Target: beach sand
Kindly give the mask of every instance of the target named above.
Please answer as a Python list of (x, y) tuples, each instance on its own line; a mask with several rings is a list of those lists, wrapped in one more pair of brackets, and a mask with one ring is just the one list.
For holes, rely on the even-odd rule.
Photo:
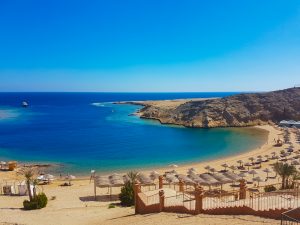
[[(102, 224), (112, 225), (133, 224), (159, 224), (163, 225), (172, 224), (204, 224), (209, 225), (230, 223), (231, 225), (238, 224), (280, 224), (280, 221), (273, 220), (250, 216), (219, 216), (201, 215), (195, 216), (170, 213), (165, 213), (145, 215), (134, 215), (134, 209), (116, 206), (115, 208), (108, 209), (109, 203), (118, 203), (118, 195), (119, 189), (113, 189), (113, 195), (111, 200), (107, 194), (107, 189), (97, 189), (98, 198), (95, 202), (93, 192), (93, 183), (89, 183), (89, 179), (74, 180), (72, 187), (61, 187), (62, 181), (57, 180), (51, 184), (40, 186), (49, 198), (50, 199), (46, 208), (40, 210), (30, 211), (25, 211), (21, 209), (23, 200), (29, 198), (18, 196), (0, 196), (0, 224), (18, 224), (35, 225), (39, 224), (48, 225), (66, 225), (87, 224), (91, 225)], [(180, 173), (186, 173), (188, 168), (194, 167), (200, 172), (205, 172), (204, 166), (209, 165), (217, 169), (223, 169), (220, 165), (225, 162), (230, 165), (237, 165), (236, 161), (240, 159), (247, 161), (249, 157), (253, 156), (269, 154), (274, 151), (279, 152), (285, 147), (273, 147), (274, 141), (282, 132), (269, 125), (258, 127), (267, 130), (269, 133), (267, 142), (262, 146), (249, 152), (238, 155), (206, 162), (181, 166), (175, 169)], [(22, 179), (14, 172), (0, 172), (0, 181), (5, 180)], [(171, 168), (161, 168), (156, 171), (163, 172)], [(269, 180), (265, 183), (276, 183), (278, 180)], [(265, 175), (261, 170), (258, 175), (265, 178)], [(270, 164), (265, 162), (262, 169)], [(291, 142), (298, 147), (293, 138)]]

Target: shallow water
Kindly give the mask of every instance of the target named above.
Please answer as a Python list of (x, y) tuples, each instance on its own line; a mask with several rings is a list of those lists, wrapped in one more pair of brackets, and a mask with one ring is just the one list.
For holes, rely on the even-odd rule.
[[(0, 119), (0, 159), (10, 159), (27, 162), (39, 162), (60, 163), (65, 166), (58, 168), (56, 172), (70, 172), (80, 174), (88, 173), (92, 169), (103, 172), (162, 166), (166, 166), (174, 163), (178, 164), (182, 163), (197, 162), (235, 154), (255, 148), (263, 143), (266, 138), (265, 131), (248, 128), (242, 128), (195, 129), (164, 125), (152, 120), (145, 120), (129, 115), (137, 110), (141, 106), (129, 105), (120, 105), (112, 104), (113, 101), (160, 99), (168, 99), (200, 97), (219, 97), (229, 95), (233, 93), (121, 93), (0, 93), (0, 110), (5, 116)], [(30, 107), (26, 108), (20, 107), (20, 103), (25, 100), (29, 102)]]

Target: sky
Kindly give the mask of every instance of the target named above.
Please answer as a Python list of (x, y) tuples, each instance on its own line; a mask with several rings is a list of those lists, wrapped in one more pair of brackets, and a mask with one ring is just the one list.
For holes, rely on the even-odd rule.
[(74, 91), (125, 92), (174, 92), (239, 91), (266, 91), (287, 88), (300, 84), (300, 0), (294, 0), (209, 0), (109, 0), (80, 1), (74, 0), (2, 0), (0, 4), (0, 91)]

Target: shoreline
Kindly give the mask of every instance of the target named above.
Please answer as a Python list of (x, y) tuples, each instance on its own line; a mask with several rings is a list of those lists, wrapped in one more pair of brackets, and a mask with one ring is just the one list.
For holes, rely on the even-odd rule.
[[(192, 167), (196, 168), (200, 172), (205, 172), (204, 166), (209, 165), (217, 169), (221, 169), (221, 164), (225, 163), (230, 164), (236, 164), (236, 161), (240, 159), (247, 161), (249, 157), (260, 155), (270, 154), (269, 152), (273, 147), (274, 138), (277, 139), (281, 132), (270, 125), (264, 125), (260, 126), (251, 127), (257, 129), (261, 129), (267, 132), (266, 137), (264, 143), (256, 148), (248, 150), (243, 151), (235, 154), (224, 156), (218, 157), (214, 159), (209, 159), (197, 162), (193, 162), (179, 163), (177, 168), (172, 168), (168, 166), (151, 166), (147, 168), (142, 166), (138, 168), (130, 169), (112, 170), (109, 172), (106, 171), (102, 172), (96, 170), (97, 174), (104, 175), (109, 175), (113, 173), (125, 174), (130, 171), (136, 171), (144, 173), (148, 173), (152, 171), (156, 171), (160, 173), (164, 173), (165, 171), (169, 171), (175, 169), (179, 173), (185, 174), (188, 169)], [(19, 165), (31, 166), (39, 168), (52, 168), (57, 167), (63, 165), (60, 163), (45, 163), (41, 162), (29, 163), (19, 162)], [(78, 180), (83, 180), (90, 179), (90, 175), (87, 171), (85, 174), (81, 173), (75, 174)], [(238, 129), (243, 129), (242, 127)]]

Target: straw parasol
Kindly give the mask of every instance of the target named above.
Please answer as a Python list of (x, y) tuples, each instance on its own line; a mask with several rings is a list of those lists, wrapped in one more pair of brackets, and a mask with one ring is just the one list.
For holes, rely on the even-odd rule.
[(158, 179), (158, 178), (160, 174), (156, 171), (152, 171), (151, 173), (150, 171), (150, 178), (153, 180)]
[(187, 170), (190, 171), (196, 173), (197, 173), (197, 170), (195, 168), (191, 168)]
[[(139, 173), (137, 177), (140, 183), (146, 185), (153, 184), (153, 179), (151, 179), (151, 177), (146, 175), (142, 173)], [(117, 182), (120, 183), (121, 185), (121, 182)]]
[(237, 175), (240, 176), (242, 178), (243, 178), (247, 177), (247, 173), (243, 172), (242, 172), (239, 174)]
[(240, 168), (244, 162), (242, 161), (244, 160), (238, 160), (237, 163), (239, 163)]
[(264, 179), (263, 181), (261, 177), (256, 177), (251, 180), (258, 182), (258, 187), (259, 185), (260, 182), (264, 182)]
[(212, 168), (208, 165), (203, 168), (206, 169), (209, 173), (209, 170)]
[(269, 173), (273, 172), (268, 168), (267, 168), (262, 171), (266, 172), (267, 176), (267, 179), (269, 177), (269, 175), (268, 177)]
[(224, 167), (224, 168), (226, 172), (226, 168), (228, 168), (228, 164), (225, 163), (220, 166)]
[(182, 181), (186, 184), (191, 185), (195, 184), (195, 180), (194, 182), (192, 179), (185, 175), (178, 175), (178, 179)]
[(211, 172), (214, 174), (214, 173), (218, 171), (214, 168), (211, 168), (210, 171)]
[(210, 186), (211, 184), (211, 183), (203, 179), (197, 175), (191, 175), (193, 176), (189, 175), (190, 178), (197, 184), (206, 186)]
[(204, 179), (203, 180), (207, 181), (213, 185), (217, 185), (221, 184), (221, 182), (214, 178), (212, 175), (208, 174), (200, 174), (200, 178)]
[(243, 164), (248, 167), (248, 172), (251, 165), (252, 167), (252, 163), (248, 163), (250, 162)]
[(252, 170), (248, 172), (249, 174), (253, 175), (253, 177), (254, 179), (254, 175), (258, 174), (257, 173), (256, 170)]
[(249, 157), (248, 159), (250, 160), (253, 165), (253, 161), (256, 159), (253, 157)]
[(238, 169), (236, 166), (233, 165), (229, 167), (232, 171), (233, 172)]
[(229, 171), (225, 172), (224, 171), (223, 175), (235, 181), (237, 181), (241, 179), (241, 177), (234, 173)]

